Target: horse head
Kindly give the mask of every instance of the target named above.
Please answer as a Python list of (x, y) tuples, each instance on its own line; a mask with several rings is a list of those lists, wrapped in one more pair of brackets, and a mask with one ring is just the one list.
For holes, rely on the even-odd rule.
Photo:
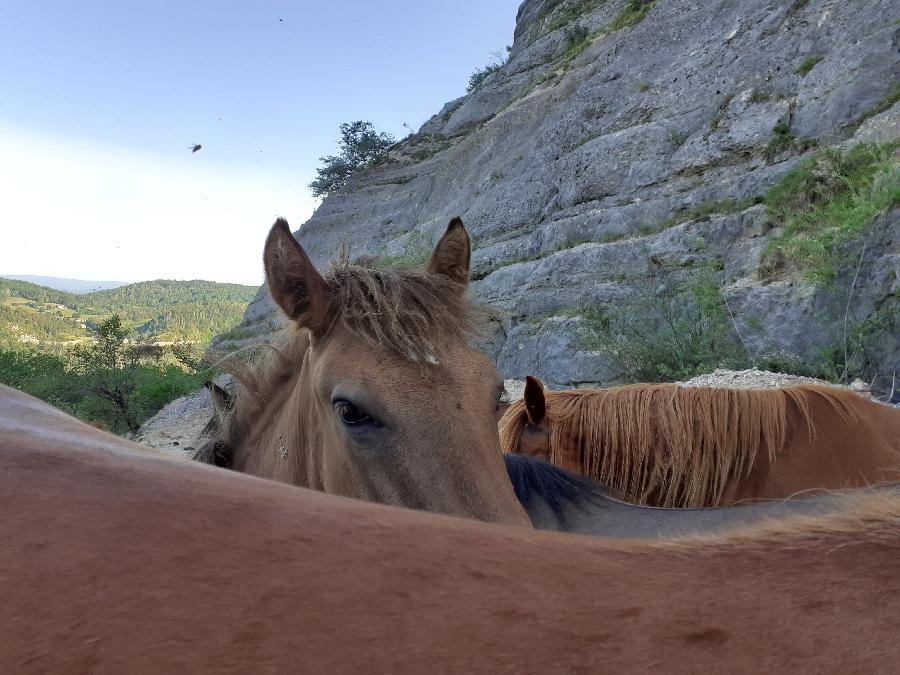
[[(512, 491), (500, 450), (496, 421), (504, 384), (489, 360), (467, 344), (478, 312), (464, 297), (468, 283), (471, 243), (460, 218), (452, 219), (424, 270), (376, 270), (350, 265), (336, 266), (321, 276), (282, 218), (270, 230), (264, 249), (264, 265), (270, 294), (292, 324), (273, 351), (269, 362), (255, 373), (234, 373), (242, 386), (214, 440), (231, 450), (223, 463), (243, 472), (350, 497), (496, 522), (528, 524), (527, 516)], [(213, 398), (224, 408), (225, 397), (218, 395)]]

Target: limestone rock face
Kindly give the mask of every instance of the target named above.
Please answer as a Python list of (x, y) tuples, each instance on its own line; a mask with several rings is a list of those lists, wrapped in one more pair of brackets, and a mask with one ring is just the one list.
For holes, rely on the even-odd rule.
[[(619, 28), (624, 13), (648, 2), (527, 0), (520, 6), (510, 60), (469, 94), (448, 103), (416, 133), (395, 145), (384, 162), (358, 173), (347, 188), (328, 197), (295, 235), (320, 267), (348, 249), (351, 257), (415, 259), (434, 244), (452, 216), (461, 215), (474, 240), (472, 290), (476, 298), (501, 310), (494, 334), (484, 343), (506, 378), (537, 374), (551, 387), (607, 383), (616, 377), (613, 364), (578, 339), (585, 329), (581, 308), (616, 308), (648, 281), (687, 278), (698, 268), (713, 264), (748, 350), (782, 349), (810, 359), (839, 334), (846, 322), (847, 290), (854, 278), (851, 307), (856, 320), (896, 307), (900, 296), (900, 213), (896, 209), (876, 219), (860, 262), (842, 270), (829, 290), (786, 274), (770, 279), (759, 275), (760, 257), (775, 234), (764, 206), (751, 204), (817, 145), (887, 141), (900, 137), (900, 103), (881, 111), (900, 78), (900, 29), (894, 0), (864, 2), (743, 0), (658, 0), (639, 22)], [(247, 340), (265, 339), (281, 322), (264, 287), (244, 317)], [(900, 337), (881, 342), (872, 358), (883, 376), (900, 369)], [(772, 142), (781, 123), (798, 142), (779, 145)], [(698, 206), (715, 202), (722, 206), (691, 220)]]

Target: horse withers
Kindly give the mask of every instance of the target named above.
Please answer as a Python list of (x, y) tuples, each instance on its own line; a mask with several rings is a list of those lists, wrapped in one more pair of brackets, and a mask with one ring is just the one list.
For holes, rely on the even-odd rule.
[(879, 493), (900, 495), (900, 484), (812, 494), (800, 494), (788, 499), (763, 500), (740, 506), (685, 508), (656, 507), (631, 504), (612, 497), (606, 487), (590, 479), (569, 472), (538, 459), (518, 454), (505, 454), (504, 459), (517, 496), (526, 509), (535, 528), (578, 534), (614, 538), (666, 538), (724, 533), (774, 520), (798, 516), (820, 516), (845, 511), (860, 499)]
[(196, 458), (249, 474), (343, 496), (488, 521), (528, 525), (528, 518), (514, 495), (500, 453), (496, 424), (503, 382), (488, 359), (467, 345), (482, 313), (464, 297), (469, 276), (471, 242), (460, 218), (453, 218), (423, 270), (377, 270), (346, 264), (336, 265), (321, 276), (282, 218), (270, 230), (264, 249), (264, 266), (270, 295), (291, 322), (261, 363), (231, 369), (239, 383), (235, 398), (212, 386), (217, 409), (206, 443), (199, 447)]
[(826, 517), (785, 519), (723, 536), (651, 541), (577, 537), (446, 517), (321, 494), (165, 456), (85, 425), (29, 396), (0, 386), (0, 671), (24, 675), (43, 673), (245, 673), (268, 672), (345, 673), (548, 673), (552, 672), (671, 673), (895, 673), (900, 662), (900, 496), (870, 495)]
[(633, 503), (675, 507), (721, 506), (751, 499), (781, 499), (812, 488), (836, 490), (900, 481), (900, 410), (833, 387), (806, 385), (757, 390), (705, 387), (684, 387), (673, 384), (639, 384), (595, 390), (546, 391), (539, 379), (528, 376), (524, 396), (507, 410), (499, 424), (503, 451), (532, 455), (608, 486), (617, 497)]

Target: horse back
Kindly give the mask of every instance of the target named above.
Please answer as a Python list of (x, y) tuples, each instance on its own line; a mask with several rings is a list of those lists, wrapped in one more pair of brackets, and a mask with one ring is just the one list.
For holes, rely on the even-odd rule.
[(803, 400), (789, 396), (786, 402), (787, 432), (784, 445), (770, 453), (770, 459), (761, 456), (745, 477), (733, 479), (723, 493), (722, 503), (731, 503), (746, 499), (771, 499), (814, 489), (830, 490), (845, 489), (900, 481), (900, 410), (845, 391), (824, 387), (802, 387)]

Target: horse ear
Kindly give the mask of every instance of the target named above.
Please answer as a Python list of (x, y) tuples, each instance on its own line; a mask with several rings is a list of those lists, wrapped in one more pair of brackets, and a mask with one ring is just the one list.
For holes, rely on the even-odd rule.
[(325, 281), (312, 264), (308, 256), (292, 234), (286, 220), (278, 218), (272, 227), (266, 240), (263, 257), (266, 279), (272, 298), (287, 315), (299, 325), (309, 328), (314, 331), (323, 327), (326, 320), (330, 291)]
[(224, 414), (232, 409), (234, 402), (234, 396), (223, 388), (210, 381), (206, 381), (204, 385), (210, 393), (214, 408), (217, 413)]
[(432, 255), (427, 268), (429, 273), (444, 275), (457, 282), (464, 285), (468, 284), (471, 253), (471, 245), (469, 236), (460, 217), (454, 217), (450, 221), (445, 232), (439, 241)]
[(528, 419), (528, 423), (533, 426), (539, 424), (543, 419), (546, 413), (546, 406), (543, 383), (536, 377), (527, 375), (524, 395), (525, 407)]

